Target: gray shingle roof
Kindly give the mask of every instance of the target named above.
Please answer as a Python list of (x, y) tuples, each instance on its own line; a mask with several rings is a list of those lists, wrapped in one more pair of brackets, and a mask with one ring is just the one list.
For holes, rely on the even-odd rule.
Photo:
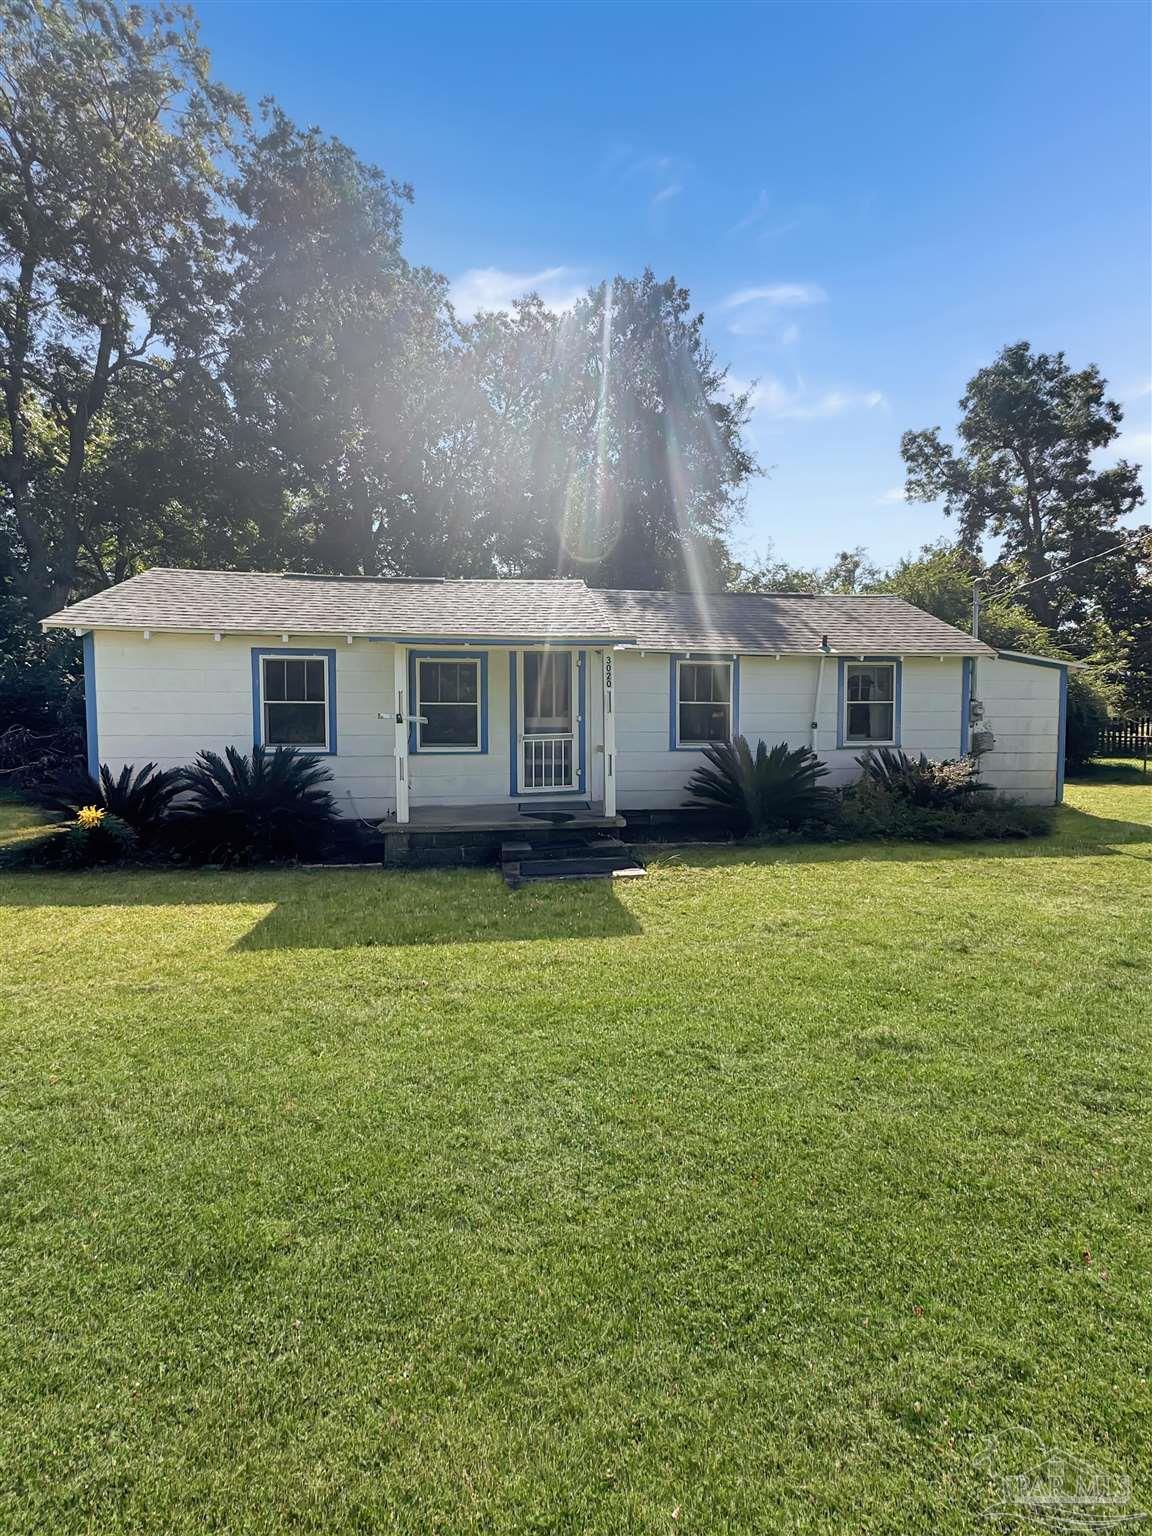
[(149, 629), (159, 631), (244, 631), (260, 633), (344, 633), (409, 639), (472, 638), (494, 641), (582, 640), (631, 645), (659, 651), (727, 651), (755, 654), (815, 653), (826, 634), (831, 650), (847, 654), (993, 654), (966, 634), (893, 596), (703, 595), (633, 590), (594, 591), (579, 580), (392, 580), (156, 568), (54, 614), (43, 622), (50, 627)]
[(156, 568), (54, 614), (44, 622), (51, 626), (169, 630), (341, 633), (417, 638), (442, 637), (501, 639), (616, 639), (619, 627), (598, 598), (581, 580), (505, 581), (461, 580), (398, 581)]
[(994, 654), (969, 635), (892, 595), (818, 596), (779, 594), (682, 594), (617, 589), (600, 593), (622, 629), (633, 632), (640, 647), (658, 650), (714, 650), (756, 654), (814, 653), (825, 635), (832, 651), (848, 654)]

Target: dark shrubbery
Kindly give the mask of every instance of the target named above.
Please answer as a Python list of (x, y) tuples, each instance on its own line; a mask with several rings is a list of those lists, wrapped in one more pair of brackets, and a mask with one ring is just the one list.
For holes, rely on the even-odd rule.
[(310, 755), (291, 747), (279, 747), (270, 752), (258, 745), (249, 757), (229, 747), (224, 756), (204, 750), (192, 767), (180, 771), (178, 786), (182, 796), (173, 809), (166, 836), (176, 854), (193, 862), (243, 864), (290, 859), (314, 853), (321, 847), (336, 822), (335, 802), (325, 785), (331, 780), (329, 769)]
[(829, 771), (808, 748), (791, 749), (783, 742), (769, 750), (762, 739), (753, 754), (746, 739), (738, 735), (732, 742), (714, 743), (702, 749), (709, 766), (697, 768), (686, 787), (697, 805), (720, 808), (735, 830), (754, 833), (798, 827), (805, 823), (829, 822), (835, 816), (836, 800), (832, 792), (816, 782)]
[(972, 758), (941, 762), (889, 749), (873, 749), (856, 760), (864, 770), (861, 779), (837, 794), (816, 783), (829, 770), (812, 752), (781, 744), (769, 750), (761, 740), (754, 756), (742, 737), (730, 744), (718, 744), (704, 749), (710, 766), (698, 768), (687, 786), (697, 802), (722, 808), (733, 831), (789, 842), (888, 839), (936, 842), (1026, 838), (1048, 834), (1051, 820), (1046, 809), (1026, 806), (993, 792), (977, 778), (978, 762)]
[(894, 795), (865, 778), (843, 792), (836, 832), (846, 839), (888, 839), (931, 842), (1017, 839), (1048, 835), (1051, 819), (1045, 809), (1027, 806), (990, 793), (949, 805), (925, 806)]
[(855, 759), (866, 779), (870, 780), (893, 799), (919, 808), (940, 809), (960, 806), (978, 794), (988, 795), (989, 789), (978, 779), (978, 760), (972, 756), (953, 760), (931, 760), (923, 752), (916, 759), (896, 748), (873, 748)]
[(101, 767), (98, 781), (81, 768), (47, 782), (40, 790), (32, 792), (32, 798), (45, 809), (74, 815), (84, 807), (97, 806), (127, 824), (143, 842), (150, 842), (159, 834), (180, 786), (180, 770), (158, 770), (151, 761), (138, 770), (127, 764), (115, 778), (107, 764)]

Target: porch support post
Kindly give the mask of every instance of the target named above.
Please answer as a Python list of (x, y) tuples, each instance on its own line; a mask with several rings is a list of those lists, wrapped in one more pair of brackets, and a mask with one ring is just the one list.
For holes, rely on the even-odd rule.
[(396, 820), (398, 824), (408, 823), (410, 818), (409, 771), (408, 741), (410, 705), (407, 696), (408, 691), (407, 668), (408, 655), (406, 647), (397, 644), (394, 648), (394, 739)]
[(604, 816), (616, 816), (616, 720), (614, 708), (614, 656), (611, 648), (605, 648), (602, 659), (604, 775)]

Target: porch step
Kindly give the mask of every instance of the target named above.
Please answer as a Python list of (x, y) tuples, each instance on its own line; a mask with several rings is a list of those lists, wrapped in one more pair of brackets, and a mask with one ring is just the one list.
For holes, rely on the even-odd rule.
[(527, 839), (505, 842), (501, 848), (501, 867), (507, 883), (512, 890), (524, 884), (548, 880), (576, 880), (633, 878), (643, 876), (645, 871), (630, 849), (617, 838), (575, 834), (568, 837), (537, 842)]

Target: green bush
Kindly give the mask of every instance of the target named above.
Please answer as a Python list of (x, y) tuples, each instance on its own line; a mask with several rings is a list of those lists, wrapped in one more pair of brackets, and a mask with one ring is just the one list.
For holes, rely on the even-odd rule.
[(195, 862), (243, 864), (293, 859), (313, 854), (325, 841), (337, 820), (334, 800), (325, 786), (332, 779), (329, 770), (313, 756), (288, 746), (269, 751), (257, 745), (249, 757), (230, 747), (223, 758), (211, 751), (201, 752), (194, 765), (179, 772), (177, 786), (182, 795), (166, 825), (165, 838), (178, 855)]
[(872, 778), (865, 778), (842, 793), (836, 834), (848, 839), (887, 839), (934, 842), (1018, 839), (1049, 835), (1052, 817), (1045, 808), (1026, 806), (1009, 798), (985, 793), (976, 798), (971, 796), (949, 805), (920, 805), (894, 793)]
[(1101, 730), (1108, 721), (1110, 692), (1087, 672), (1068, 669), (1067, 711), (1065, 735), (1065, 761), (1067, 771), (1077, 771), (1086, 767), (1097, 754)]
[(827, 767), (807, 748), (790, 749), (785, 742), (769, 749), (761, 739), (754, 756), (745, 737), (737, 736), (732, 742), (713, 743), (702, 750), (708, 766), (697, 767), (686, 787), (693, 798), (692, 807), (719, 808), (735, 830), (756, 834), (775, 829), (796, 828), (804, 824), (832, 820), (836, 809), (835, 795), (816, 781), (828, 773)]
[(973, 757), (939, 760), (930, 759), (923, 752), (915, 759), (899, 749), (873, 748), (855, 759), (865, 776), (895, 799), (917, 807), (941, 809), (965, 803), (975, 795), (988, 793), (988, 787), (979, 781), (977, 760)]
[(97, 806), (128, 824), (142, 841), (150, 841), (157, 835), (179, 790), (180, 770), (159, 770), (151, 761), (137, 771), (133, 765), (126, 765), (116, 777), (106, 764), (101, 767), (98, 781), (82, 768), (50, 780), (39, 788), (31, 791), (31, 798), (46, 809), (76, 814), (82, 807)]

